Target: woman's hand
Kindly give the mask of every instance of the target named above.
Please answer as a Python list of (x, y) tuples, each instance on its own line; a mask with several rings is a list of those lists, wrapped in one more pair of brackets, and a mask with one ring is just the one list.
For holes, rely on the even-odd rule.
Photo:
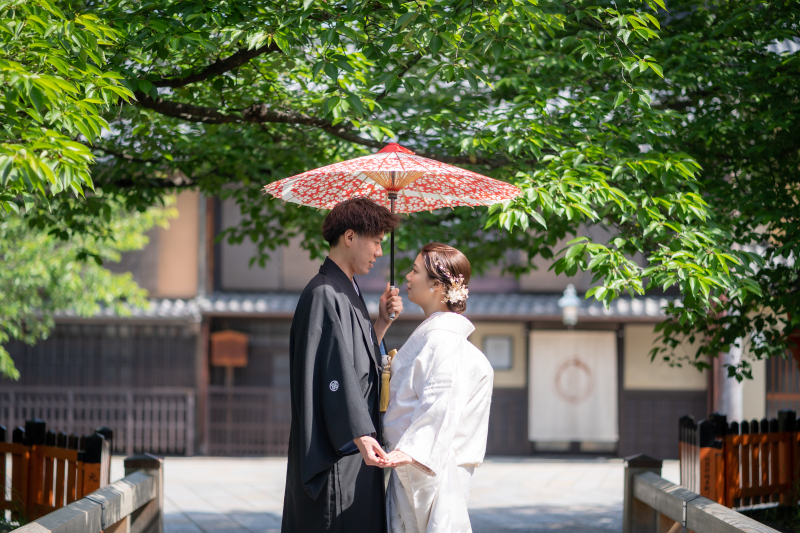
[(389, 466), (393, 468), (395, 467), (409, 465), (414, 463), (414, 459), (409, 456), (403, 452), (399, 450), (394, 450), (387, 455), (385, 459)]

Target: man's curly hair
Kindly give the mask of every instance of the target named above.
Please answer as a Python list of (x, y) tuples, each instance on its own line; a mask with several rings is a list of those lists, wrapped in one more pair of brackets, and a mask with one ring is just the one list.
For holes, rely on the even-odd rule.
[(400, 218), (384, 207), (367, 198), (357, 197), (342, 202), (335, 206), (327, 215), (323, 223), (322, 230), (323, 238), (333, 247), (337, 245), (340, 237), (349, 229), (353, 230), (357, 235), (374, 237), (392, 231), (400, 225)]

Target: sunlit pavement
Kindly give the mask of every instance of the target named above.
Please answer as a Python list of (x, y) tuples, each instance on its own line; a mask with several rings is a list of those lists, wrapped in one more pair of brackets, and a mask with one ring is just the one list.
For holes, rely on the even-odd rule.
[[(566, 459), (490, 458), (475, 472), (470, 501), (470, 515), (474, 533), (561, 532), (621, 532), (623, 476), (623, 465), (620, 459)], [(263, 533), (279, 531), (286, 469), (285, 458), (188, 458), (170, 457), (165, 460), (165, 533)], [(679, 474), (677, 461), (666, 461), (662, 476), (677, 483)], [(122, 457), (115, 457), (112, 466), (112, 479), (121, 479), (123, 472)]]

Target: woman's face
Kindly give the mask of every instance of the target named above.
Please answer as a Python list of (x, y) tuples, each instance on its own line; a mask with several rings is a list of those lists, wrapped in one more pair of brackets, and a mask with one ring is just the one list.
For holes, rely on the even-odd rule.
[[(407, 283), (406, 288), (409, 300), (414, 303), (424, 308), (433, 300), (438, 297), (440, 299), (438, 287), (441, 285), (429, 277), (425, 268), (422, 256), (420, 253), (415, 260), (413, 267), (406, 277)], [(430, 292), (433, 287), (434, 293)]]

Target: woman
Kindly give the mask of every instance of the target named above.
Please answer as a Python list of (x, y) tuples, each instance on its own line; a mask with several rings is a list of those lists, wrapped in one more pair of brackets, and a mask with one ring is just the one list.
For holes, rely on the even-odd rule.
[(423, 247), (406, 279), (409, 300), (422, 308), (427, 318), (414, 332), (392, 361), (389, 403), (384, 419), (384, 436), (390, 452), (387, 458), (392, 468), (387, 494), (387, 516), (390, 533), (453, 533), (472, 532), (467, 510), (472, 472), (484, 459), (493, 379), (493, 371), (485, 356), (467, 340), (475, 327), (461, 314), (465, 311), (471, 267), (466, 257), (456, 249), (440, 243), (431, 243)]

